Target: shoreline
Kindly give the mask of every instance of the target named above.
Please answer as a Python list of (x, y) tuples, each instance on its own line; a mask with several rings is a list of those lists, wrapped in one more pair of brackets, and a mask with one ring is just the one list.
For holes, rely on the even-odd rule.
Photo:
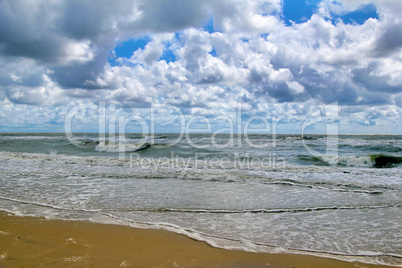
[(212, 247), (205, 242), (197, 241), (186, 236), (165, 230), (151, 229), (139, 229), (128, 226), (88, 222), (84, 221), (52, 220), (37, 217), (17, 216), (4, 211), (0, 211), (0, 267), (28, 267), (49, 265), (54, 266), (100, 267), (257, 267), (346, 267), (396, 267), (398, 266), (379, 265), (345, 261), (303, 254), (273, 253), (255, 253), (237, 250), (231, 250)]

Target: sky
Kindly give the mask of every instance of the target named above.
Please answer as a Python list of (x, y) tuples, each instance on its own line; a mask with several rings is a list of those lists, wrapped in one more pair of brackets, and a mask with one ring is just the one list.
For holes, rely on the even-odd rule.
[(312, 133), (324, 133), (331, 129), (343, 134), (402, 134), (402, 1), (398, 0), (165, 0), (0, 0), (0, 132), (64, 132), (67, 128), (74, 132), (205, 132)]

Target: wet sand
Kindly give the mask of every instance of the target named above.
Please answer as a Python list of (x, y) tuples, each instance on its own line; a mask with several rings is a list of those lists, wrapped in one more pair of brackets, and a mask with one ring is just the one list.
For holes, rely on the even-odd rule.
[(49, 220), (31, 217), (19, 217), (0, 211), (0, 267), (115, 267), (313, 267), (390, 267), (347, 262), (305, 255), (252, 253), (242, 251), (218, 249), (210, 246), (203, 242), (195, 241), (185, 236), (162, 230), (137, 229), (125, 226), (101, 224), (86, 222), (55, 220)]

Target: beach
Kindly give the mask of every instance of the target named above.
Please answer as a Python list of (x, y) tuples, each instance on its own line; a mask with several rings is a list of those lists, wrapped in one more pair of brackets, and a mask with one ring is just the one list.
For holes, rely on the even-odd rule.
[(345, 262), (337, 260), (306, 255), (253, 253), (249, 252), (214, 248), (203, 242), (193, 240), (185, 236), (163, 230), (147, 229), (140, 229), (124, 226), (77, 221), (57, 220), (50, 220), (34, 217), (20, 217), (4, 212), (0, 212), (0, 267), (151, 267), (313, 267), (391, 267), (389, 266), (371, 265), (352, 262)]
[(93, 1), (42, 0), (38, 1), (0, 0), (0, 268), (17, 267), (376, 267), (402, 267), (402, 15), (402, 0), (298, 0), (153, 1), (139, 0)]
[[(401, 266), (402, 254), (401, 221), (396, 215), (400, 215), (402, 206), (401, 156), (402, 136), (362, 136), (344, 135), (339, 137), (287, 135), (272, 137), (264, 135), (240, 136), (232, 140), (226, 134), (214, 137), (216, 144), (234, 144), (217, 148), (208, 134), (196, 134), (177, 143), (177, 134), (163, 134), (141, 144), (141, 135), (133, 134), (102, 144), (97, 134), (76, 134), (74, 144), (63, 134), (29, 133), (15, 134), (3, 132), (0, 136), (0, 210), (21, 217), (2, 216), (1, 232), (2, 258), (0, 266), (17, 267), (56, 261), (61, 265), (98, 266), (109, 263), (113, 267), (130, 263), (134, 266), (182, 266), (225, 266), (232, 267), (236, 264), (279, 267), (354, 267), (354, 262), (375, 265)], [(320, 155), (332, 141), (337, 141), (338, 154), (328, 151)]]

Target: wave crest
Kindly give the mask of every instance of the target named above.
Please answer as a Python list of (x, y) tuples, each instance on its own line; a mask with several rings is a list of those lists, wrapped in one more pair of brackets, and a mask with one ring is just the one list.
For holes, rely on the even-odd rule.
[(302, 161), (311, 163), (316, 165), (333, 166), (331, 165), (349, 166), (366, 167), (385, 168), (389, 168), (394, 167), (402, 163), (402, 157), (391, 156), (379, 154), (380, 155), (357, 156), (353, 155), (345, 156), (311, 156), (301, 155), (297, 158)]
[(101, 141), (103, 142), (99, 142), (95, 148), (96, 151), (103, 152), (134, 152), (144, 150), (152, 146), (147, 142), (143, 143), (123, 143), (107, 142)]

